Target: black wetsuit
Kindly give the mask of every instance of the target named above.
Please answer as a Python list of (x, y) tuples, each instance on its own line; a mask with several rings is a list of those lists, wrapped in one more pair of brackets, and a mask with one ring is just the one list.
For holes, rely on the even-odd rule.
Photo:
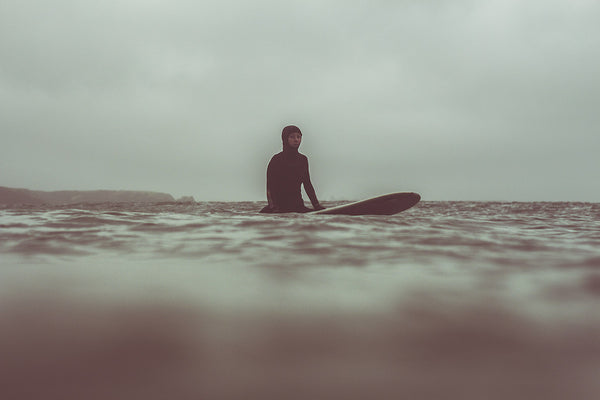
[(301, 193), (301, 186), (302, 184), (314, 207), (321, 208), (317, 199), (315, 191), (310, 179), (308, 163), (307, 157), (296, 150), (288, 147), (281, 152), (273, 156), (267, 168), (267, 190), (273, 203), (273, 207), (267, 206), (261, 210), (262, 213), (285, 212), (306, 212), (313, 211), (312, 209), (305, 207)]
[(314, 195), (314, 189), (310, 181), (307, 157), (297, 152), (288, 152), (284, 151), (273, 156), (267, 168), (267, 189), (270, 193), (273, 202), (278, 212), (304, 212), (311, 211), (304, 204), (301, 194), (301, 185), (304, 184), (305, 189), (311, 198), (311, 191)]
[(306, 212), (315, 210), (305, 207), (301, 194), (301, 186), (304, 185), (304, 188), (309, 197), (312, 204), (315, 209), (321, 209), (323, 208), (319, 203), (310, 179), (308, 163), (307, 157), (299, 152), (297, 147), (293, 147), (288, 144), (288, 135), (294, 132), (302, 133), (296, 126), (289, 126), (283, 129), (282, 135), (283, 151), (273, 156), (269, 163), (267, 170), (267, 197), (270, 204), (261, 210), (261, 213), (294, 212)]

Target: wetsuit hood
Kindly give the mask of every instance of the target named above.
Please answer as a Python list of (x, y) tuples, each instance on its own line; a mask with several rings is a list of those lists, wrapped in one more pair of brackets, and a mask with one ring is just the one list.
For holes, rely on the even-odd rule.
[(296, 126), (294, 125), (291, 125), (284, 127), (282, 131), (282, 137), (283, 149), (284, 153), (291, 154), (295, 154), (299, 153), (297, 148), (290, 147), (288, 143), (288, 136), (291, 134), (296, 132), (302, 134), (301, 130)]

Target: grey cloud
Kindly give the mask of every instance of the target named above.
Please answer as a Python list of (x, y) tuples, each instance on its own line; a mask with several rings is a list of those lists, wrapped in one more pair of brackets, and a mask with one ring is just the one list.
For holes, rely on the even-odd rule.
[[(593, 160), (600, 142), (594, 130), (600, 121), (595, 112), (600, 101), (598, 44), (600, 5), (587, 1), (479, 2), (369, 2), (348, 4), (338, 1), (232, 3), (179, 1), (170, 3), (125, 1), (100, 3), (63, 0), (50, 3), (29, 0), (4, 2), (0, 16), (0, 128), (5, 145), (2, 150), (2, 184), (40, 189), (69, 188), (144, 189), (194, 195), (198, 199), (262, 199), (265, 164), (279, 148), (279, 130), (287, 123), (298, 123), (306, 134), (303, 149), (309, 156), (318, 194), (326, 198), (354, 198), (373, 193), (365, 187), (372, 181), (373, 191), (418, 190), (431, 199), (600, 200), (600, 192), (588, 189), (597, 177)], [(566, 197), (543, 181), (571, 188)], [(59, 172), (48, 177), (48, 164)], [(531, 181), (537, 182), (539, 190), (531, 190)], [(515, 186), (509, 193), (498, 188), (503, 187)]]

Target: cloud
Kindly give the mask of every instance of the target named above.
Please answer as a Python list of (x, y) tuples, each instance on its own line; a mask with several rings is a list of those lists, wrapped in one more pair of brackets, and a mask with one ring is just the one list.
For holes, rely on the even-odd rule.
[[(263, 182), (243, 173), (263, 175), (264, 164), (279, 147), (279, 130), (288, 123), (298, 123), (307, 134), (303, 148), (321, 167), (312, 171), (321, 184), (317, 191), (327, 197), (354, 197), (366, 194), (361, 182), (377, 180), (390, 190), (422, 190), (439, 199), (451, 199), (467, 192), (473, 200), (499, 196), (488, 175), (496, 175), (505, 181), (551, 179), (556, 174), (529, 174), (529, 169), (555, 165), (555, 156), (566, 159), (560, 184), (573, 183), (577, 199), (598, 200), (600, 193), (587, 190), (595, 176), (586, 162), (600, 143), (595, 132), (600, 86), (595, 76), (600, 63), (596, 49), (600, 32), (596, 22), (600, 6), (590, 1), (561, 2), (467, 1), (457, 3), (380, 1), (348, 4), (340, 1), (277, 2), (141, 2), (132, 0), (95, 3), (64, 0), (51, 3), (29, 0), (4, 2), (0, 19), (0, 112), (4, 149), (4, 184), (42, 189), (87, 187), (132, 188), (139, 182), (149, 189), (235, 200), (263, 197)], [(526, 194), (525, 184), (518, 184), (512, 199), (557, 199), (561, 195), (544, 189)], [(99, 163), (115, 166), (104, 170), (79, 161), (73, 154), (82, 154), (82, 149), (91, 149)], [(40, 179), (49, 160), (62, 172), (51, 179)], [(439, 189), (439, 180), (454, 182), (455, 192)], [(32, 149), (31, 142), (46, 142), (44, 150)], [(522, 165), (519, 171), (506, 172), (506, 164)], [(401, 175), (407, 186), (394, 186)], [(114, 170), (132, 172), (115, 177)], [(203, 180), (194, 179), (193, 168)], [(81, 171), (77, 177), (68, 170)]]

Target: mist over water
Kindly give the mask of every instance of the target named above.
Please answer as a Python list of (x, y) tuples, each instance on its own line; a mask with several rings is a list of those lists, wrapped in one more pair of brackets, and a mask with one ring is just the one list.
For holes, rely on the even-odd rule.
[(600, 394), (600, 313), (600, 203), (528, 203), (424, 202), (396, 216), (258, 215), (262, 202), (192, 204), (109, 204), (6, 208), (0, 211), (0, 355), (0, 387), (6, 398), (90, 399), (235, 398), (256, 399), (363, 398), (476, 399), (596, 399)]

